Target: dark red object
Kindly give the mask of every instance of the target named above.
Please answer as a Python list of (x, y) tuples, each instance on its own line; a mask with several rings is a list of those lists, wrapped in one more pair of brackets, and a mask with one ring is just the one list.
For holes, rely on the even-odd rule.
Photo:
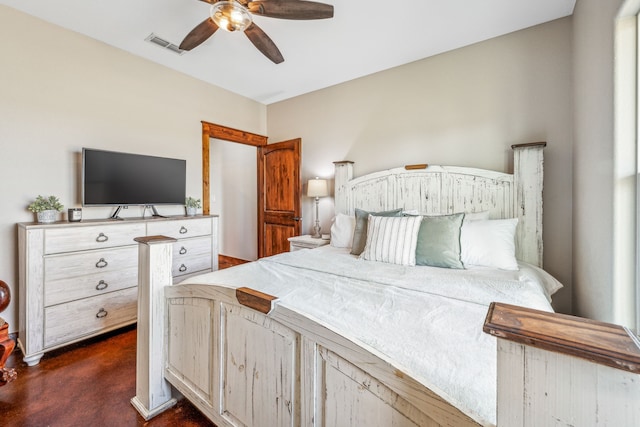
[(10, 302), (11, 297), (10, 295), (10, 291), (9, 287), (4, 281), (0, 280), (0, 312), (4, 311), (8, 306)]

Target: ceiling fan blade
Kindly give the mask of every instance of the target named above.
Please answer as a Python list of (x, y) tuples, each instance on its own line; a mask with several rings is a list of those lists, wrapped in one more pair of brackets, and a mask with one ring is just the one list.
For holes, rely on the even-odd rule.
[(263, 53), (266, 57), (276, 64), (283, 62), (284, 58), (275, 44), (255, 23), (252, 23), (244, 32), (249, 39), (259, 51)]
[(252, 13), (259, 15), (275, 18), (298, 20), (311, 20), (333, 18), (334, 10), (332, 5), (310, 1), (298, 0), (260, 0), (258, 1), (249, 1), (246, 8)]
[(185, 50), (189, 51), (198, 46), (214, 34), (218, 29), (218, 25), (213, 22), (210, 18), (208, 18), (198, 25), (184, 38), (179, 47), (181, 50)]

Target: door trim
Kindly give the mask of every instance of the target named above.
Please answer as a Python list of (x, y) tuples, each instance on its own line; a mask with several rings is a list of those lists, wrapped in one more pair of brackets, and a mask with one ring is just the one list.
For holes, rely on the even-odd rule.
[(210, 138), (212, 138), (249, 145), (257, 147), (267, 145), (267, 137), (249, 132), (244, 131), (204, 121), (201, 121), (202, 127), (202, 193), (203, 215), (210, 215)]

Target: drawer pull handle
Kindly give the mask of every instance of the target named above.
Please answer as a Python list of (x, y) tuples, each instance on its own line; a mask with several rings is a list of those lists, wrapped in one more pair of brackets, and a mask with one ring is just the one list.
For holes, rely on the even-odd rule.
[(182, 272), (183, 272), (187, 271), (187, 267), (183, 264), (181, 264), (180, 268), (179, 266), (179, 271)]
[(108, 240), (108, 236), (101, 232), (96, 239), (97, 242), (106, 242)]
[(179, 251), (179, 254), (183, 255), (187, 253), (187, 249), (183, 246)]
[(108, 262), (103, 259), (105, 258), (100, 258), (98, 262), (94, 265), (98, 268), (103, 268), (107, 266), (108, 264)]
[(100, 291), (106, 289), (108, 286), (108, 282), (107, 284), (104, 280), (100, 280), (98, 284), (96, 285), (95, 289)]
[(96, 318), (103, 318), (107, 316), (108, 314), (108, 313), (104, 308), (100, 308), (100, 309), (96, 315)]
[(180, 234), (186, 234), (188, 232), (187, 228), (186, 228), (183, 226), (182, 225), (179, 231)]

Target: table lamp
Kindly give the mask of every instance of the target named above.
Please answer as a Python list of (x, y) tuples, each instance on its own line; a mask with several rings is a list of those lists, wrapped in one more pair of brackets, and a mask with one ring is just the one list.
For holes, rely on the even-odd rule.
[(320, 230), (318, 209), (320, 197), (325, 197), (329, 195), (328, 186), (328, 181), (317, 177), (314, 179), (309, 179), (307, 187), (307, 197), (315, 197), (315, 225), (313, 229), (315, 233), (310, 237), (317, 238), (321, 238)]

